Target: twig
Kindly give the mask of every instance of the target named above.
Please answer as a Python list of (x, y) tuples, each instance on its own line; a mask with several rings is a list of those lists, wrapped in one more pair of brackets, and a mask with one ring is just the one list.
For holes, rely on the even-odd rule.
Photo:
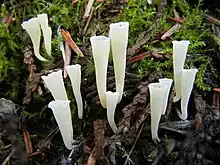
[(144, 125), (144, 123), (143, 123), (140, 129), (140, 130), (137, 135), (134, 143), (128, 155), (127, 156), (126, 160), (124, 164), (125, 165), (127, 164), (131, 155), (138, 140), (143, 129)]
[(177, 23), (183, 24), (184, 22), (184, 18), (175, 18), (168, 16), (168, 20), (169, 19)]
[(70, 33), (69, 32), (62, 29), (61, 28), (61, 33), (65, 40), (66, 41), (67, 41), (69, 45), (73, 50), (76, 54), (82, 57), (84, 56), (80, 49), (79, 48), (76, 44), (71, 37)]
[(11, 157), (15, 152), (15, 149), (12, 149), (12, 151), (10, 153), (3, 162), (2, 165), (6, 165), (9, 161)]
[(52, 130), (50, 134), (44, 139), (40, 141), (37, 145), (37, 146), (42, 153), (42, 151), (43, 149), (48, 147), (48, 146), (51, 142), (52, 140), (59, 131), (59, 127), (58, 126), (53, 130)]
[(206, 18), (207, 18), (207, 20), (217, 25), (218, 26), (220, 26), (220, 20), (218, 20), (218, 19), (204, 13), (201, 14)]
[(87, 30), (93, 15), (94, 9), (95, 11), (94, 7), (92, 7), (91, 12), (85, 26), (83, 30), (83, 36), (85, 34)]
[(169, 37), (177, 30), (181, 27), (181, 25), (177, 23), (178, 24), (176, 24), (170, 29), (165, 33), (163, 35), (161, 38), (163, 40), (164, 40)]
[(173, 90), (171, 87), (172, 90), (170, 91), (172, 91), (170, 95), (170, 97), (167, 108), (166, 113), (166, 118), (168, 122), (170, 115), (172, 106), (175, 93), (174, 87)]
[(31, 154), (33, 151), (32, 144), (29, 133), (28, 131), (24, 129), (23, 132), (24, 139), (26, 151), (27, 155)]
[(95, 0), (89, 0), (86, 8), (85, 11), (83, 18), (85, 19), (88, 18), (91, 13), (90, 12), (92, 7)]

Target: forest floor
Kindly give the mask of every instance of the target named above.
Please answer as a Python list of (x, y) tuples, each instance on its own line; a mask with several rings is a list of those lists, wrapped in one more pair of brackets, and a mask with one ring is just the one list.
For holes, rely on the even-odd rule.
[[(84, 0), (57, 0), (51, 1), (37, 0), (1, 1), (0, 51), (0, 161), (3, 165), (44, 164), (48, 165), (61, 164), (65, 165), (69, 164), (108, 165), (112, 164), (123, 165), (133, 164), (138, 165), (184, 165), (188, 164), (215, 165), (219, 164), (220, 156), (220, 111), (218, 90), (220, 77), (220, 5), (218, 1), (197, 1), (193, 2), (182, 0), (160, 0), (151, 5), (145, 0), (137, 1), (133, 0), (129, 1), (123, 0), (110, 1), (100, 0), (95, 1), (88, 16), (85, 17), (84, 13), (88, 2)], [(115, 118), (118, 129), (115, 135), (107, 122), (106, 111), (101, 105), (99, 101), (95, 78), (95, 70), (89, 38), (94, 35), (108, 35), (110, 22), (129, 21), (129, 37), (127, 53), (127, 60), (124, 92), (122, 100), (117, 106)], [(51, 110), (48, 107), (48, 103), (54, 99), (44, 85), (41, 76), (63, 68), (64, 64), (60, 50), (59, 45), (62, 40), (68, 44), (68, 39), (56, 33), (59, 26), (70, 33), (70, 35), (84, 55), (83, 57), (78, 56), (76, 50), (71, 50), (69, 63), (82, 65), (82, 80), (81, 89), (84, 105), (84, 115), (82, 120), (78, 119), (76, 104), (72, 92), (70, 80), (66, 77), (65, 82), (66, 89), (71, 102), (74, 138), (79, 141), (78, 147), (71, 151), (65, 149), (60, 132)], [(185, 68), (197, 67), (198, 71), (188, 107), (188, 119), (183, 121), (179, 118), (176, 111), (180, 109), (180, 102), (173, 103), (175, 92), (174, 87), (172, 86), (166, 113), (161, 119), (158, 132), (161, 141), (156, 145), (151, 137), (150, 116), (150, 102), (148, 85), (164, 77), (173, 79), (172, 40), (190, 40)], [(40, 13), (48, 13), (49, 23), (52, 29), (52, 58), (48, 63), (39, 61), (34, 55), (29, 35), (20, 27), (22, 22)], [(115, 91), (115, 83), (113, 61), (110, 55), (107, 77), (107, 91)], [(49, 58), (42, 47), (41, 54)]]

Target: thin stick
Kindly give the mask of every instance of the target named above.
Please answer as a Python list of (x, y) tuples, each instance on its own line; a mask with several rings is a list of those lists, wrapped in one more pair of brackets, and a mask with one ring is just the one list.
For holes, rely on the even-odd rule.
[(134, 143), (128, 155), (127, 156), (126, 160), (124, 164), (125, 165), (127, 164), (130, 158), (130, 156), (132, 153), (136, 144), (143, 129), (144, 125), (144, 123), (143, 123), (140, 129), (140, 131), (139, 131)]
[(87, 30), (93, 15), (94, 9), (94, 7), (92, 7), (91, 12), (85, 26), (83, 30), (83, 36), (85, 34)]
[(12, 149), (12, 150), (8, 156), (6, 158), (2, 164), (2, 165), (6, 165), (9, 161), (12, 155), (14, 154), (15, 150), (16, 149)]

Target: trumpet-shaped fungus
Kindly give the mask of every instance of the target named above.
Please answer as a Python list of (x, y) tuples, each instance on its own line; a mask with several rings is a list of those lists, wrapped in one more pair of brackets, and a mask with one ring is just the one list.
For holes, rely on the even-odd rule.
[(162, 113), (162, 115), (164, 115), (166, 111), (168, 101), (170, 90), (173, 80), (171, 79), (165, 78), (161, 78), (163, 79), (159, 79), (159, 83), (161, 83), (167, 85), (167, 89), (165, 93), (164, 102)]
[(106, 87), (107, 71), (108, 61), (110, 49), (110, 40), (108, 37), (102, 36), (94, 36), (90, 38), (90, 39), (92, 47), (93, 59), (94, 59), (95, 67), (96, 78), (96, 82), (98, 93), (101, 103), (104, 108), (106, 108), (106, 95), (105, 97), (106, 91)]
[(123, 93), (124, 87), (125, 72), (126, 64), (126, 55), (128, 39), (129, 23), (127, 22), (117, 22), (119, 23), (114, 23), (110, 24), (110, 33), (111, 45), (113, 57), (114, 67), (115, 75), (116, 87), (116, 91), (119, 95), (118, 99), (118, 103), (121, 101)]
[(38, 15), (38, 20), (40, 24), (43, 34), (45, 47), (47, 54), (51, 56), (51, 43), (52, 31), (50, 26), (49, 28), (48, 21), (48, 17), (46, 13), (43, 13)]
[(181, 82), (182, 80), (181, 93), (181, 114), (178, 110), (177, 112), (179, 116), (182, 120), (186, 120), (188, 115), (187, 109), (189, 100), (190, 98), (191, 92), (193, 88), (193, 85), (195, 80), (196, 74), (199, 71), (196, 69), (183, 69), (182, 72), (182, 77)]
[(60, 70), (49, 74), (46, 76), (41, 76), (50, 92), (51, 92), (52, 95), (55, 100), (68, 100), (67, 94), (66, 91), (64, 84), (63, 78), (62, 75), (62, 70)]
[(36, 56), (39, 60), (44, 61), (48, 61), (48, 60), (41, 56), (39, 51), (40, 47), (40, 44), (41, 32), (39, 23), (38, 18), (32, 18), (27, 21), (25, 21), (21, 24), (22, 28), (26, 30), (30, 37), (33, 45), (35, 57)]
[(76, 100), (78, 111), (78, 116), (81, 120), (83, 116), (83, 105), (81, 93), (80, 89), (81, 83), (81, 65), (77, 64), (76, 65), (72, 65), (66, 66), (66, 69), (71, 81), (73, 92)]
[(173, 58), (174, 76), (174, 84), (176, 95), (173, 101), (176, 102), (181, 98), (181, 84), (182, 70), (184, 66), (185, 61), (188, 48), (188, 45), (191, 43), (188, 41), (184, 41), (184, 40), (182, 41), (172, 41), (173, 45)]
[(67, 149), (71, 150), (74, 149), (75, 145), (73, 145), (74, 141), (73, 136), (73, 132), (72, 123), (70, 107), (69, 105), (70, 101), (68, 100), (57, 100), (50, 102), (48, 105), (49, 108), (52, 109), (53, 114), (59, 127), (62, 137), (64, 143)]
[(152, 139), (156, 141), (156, 140), (160, 141), (159, 137), (158, 136), (158, 128), (161, 116), (161, 114), (164, 108), (164, 98), (166, 97), (166, 93), (168, 86), (164, 84), (160, 83), (152, 83), (148, 85), (150, 94), (150, 99), (151, 117), (151, 129)]

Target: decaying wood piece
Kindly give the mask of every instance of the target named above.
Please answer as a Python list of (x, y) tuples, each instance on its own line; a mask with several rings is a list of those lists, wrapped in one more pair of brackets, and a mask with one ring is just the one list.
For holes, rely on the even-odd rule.
[(149, 58), (162, 59), (169, 59), (171, 56), (167, 54), (163, 54), (151, 51), (147, 51), (149, 52), (145, 52), (140, 54), (136, 56), (136, 55), (133, 57), (128, 57), (127, 60), (127, 64), (131, 64), (139, 61), (145, 58)]
[(23, 104), (29, 104), (31, 101), (33, 93), (36, 92), (41, 95), (42, 94), (42, 90), (39, 84), (40, 82), (40, 75), (36, 73), (36, 66), (34, 62), (33, 54), (32, 50), (28, 47), (26, 47), (26, 49), (24, 51), (24, 63), (28, 65), (29, 77), (28, 82), (29, 80), (29, 84), (27, 88), (26, 89), (26, 95), (23, 100)]
[(149, 99), (148, 85), (152, 82), (156, 82), (158, 79), (162, 77), (162, 73), (160, 72), (158, 73), (153, 73), (148, 79), (148, 80), (140, 84), (138, 88), (140, 92), (134, 97), (133, 101), (129, 104), (122, 110), (124, 115), (122, 119), (120, 121), (118, 125), (118, 129), (115, 135), (111, 136), (107, 143), (109, 147), (109, 151), (108, 156), (112, 164), (116, 164), (115, 154), (116, 154), (117, 147), (121, 147), (121, 143), (125, 143), (130, 144), (134, 141), (134, 137), (135, 137), (138, 131), (138, 127), (137, 129), (135, 124), (139, 119), (139, 115), (145, 111), (146, 111), (147, 106), (147, 102)]
[(164, 40), (169, 37), (182, 26), (178, 23), (176, 24), (164, 34), (161, 36), (161, 39)]
[(109, 162), (104, 153), (104, 149), (105, 137), (104, 138), (106, 126), (106, 122), (105, 122), (102, 120), (97, 120), (95, 121), (94, 122), (94, 129), (95, 143), (95, 147), (94, 147), (92, 152), (91, 153), (87, 162), (87, 165), (95, 165), (96, 161), (98, 160), (102, 162), (101, 164), (103, 164), (108, 165), (109, 163)]
[(170, 95), (169, 101), (167, 106), (166, 115), (166, 120), (168, 121), (170, 117), (172, 105), (173, 105), (173, 100), (175, 95), (175, 91), (173, 87), (171, 87), (171, 91), (172, 91)]

